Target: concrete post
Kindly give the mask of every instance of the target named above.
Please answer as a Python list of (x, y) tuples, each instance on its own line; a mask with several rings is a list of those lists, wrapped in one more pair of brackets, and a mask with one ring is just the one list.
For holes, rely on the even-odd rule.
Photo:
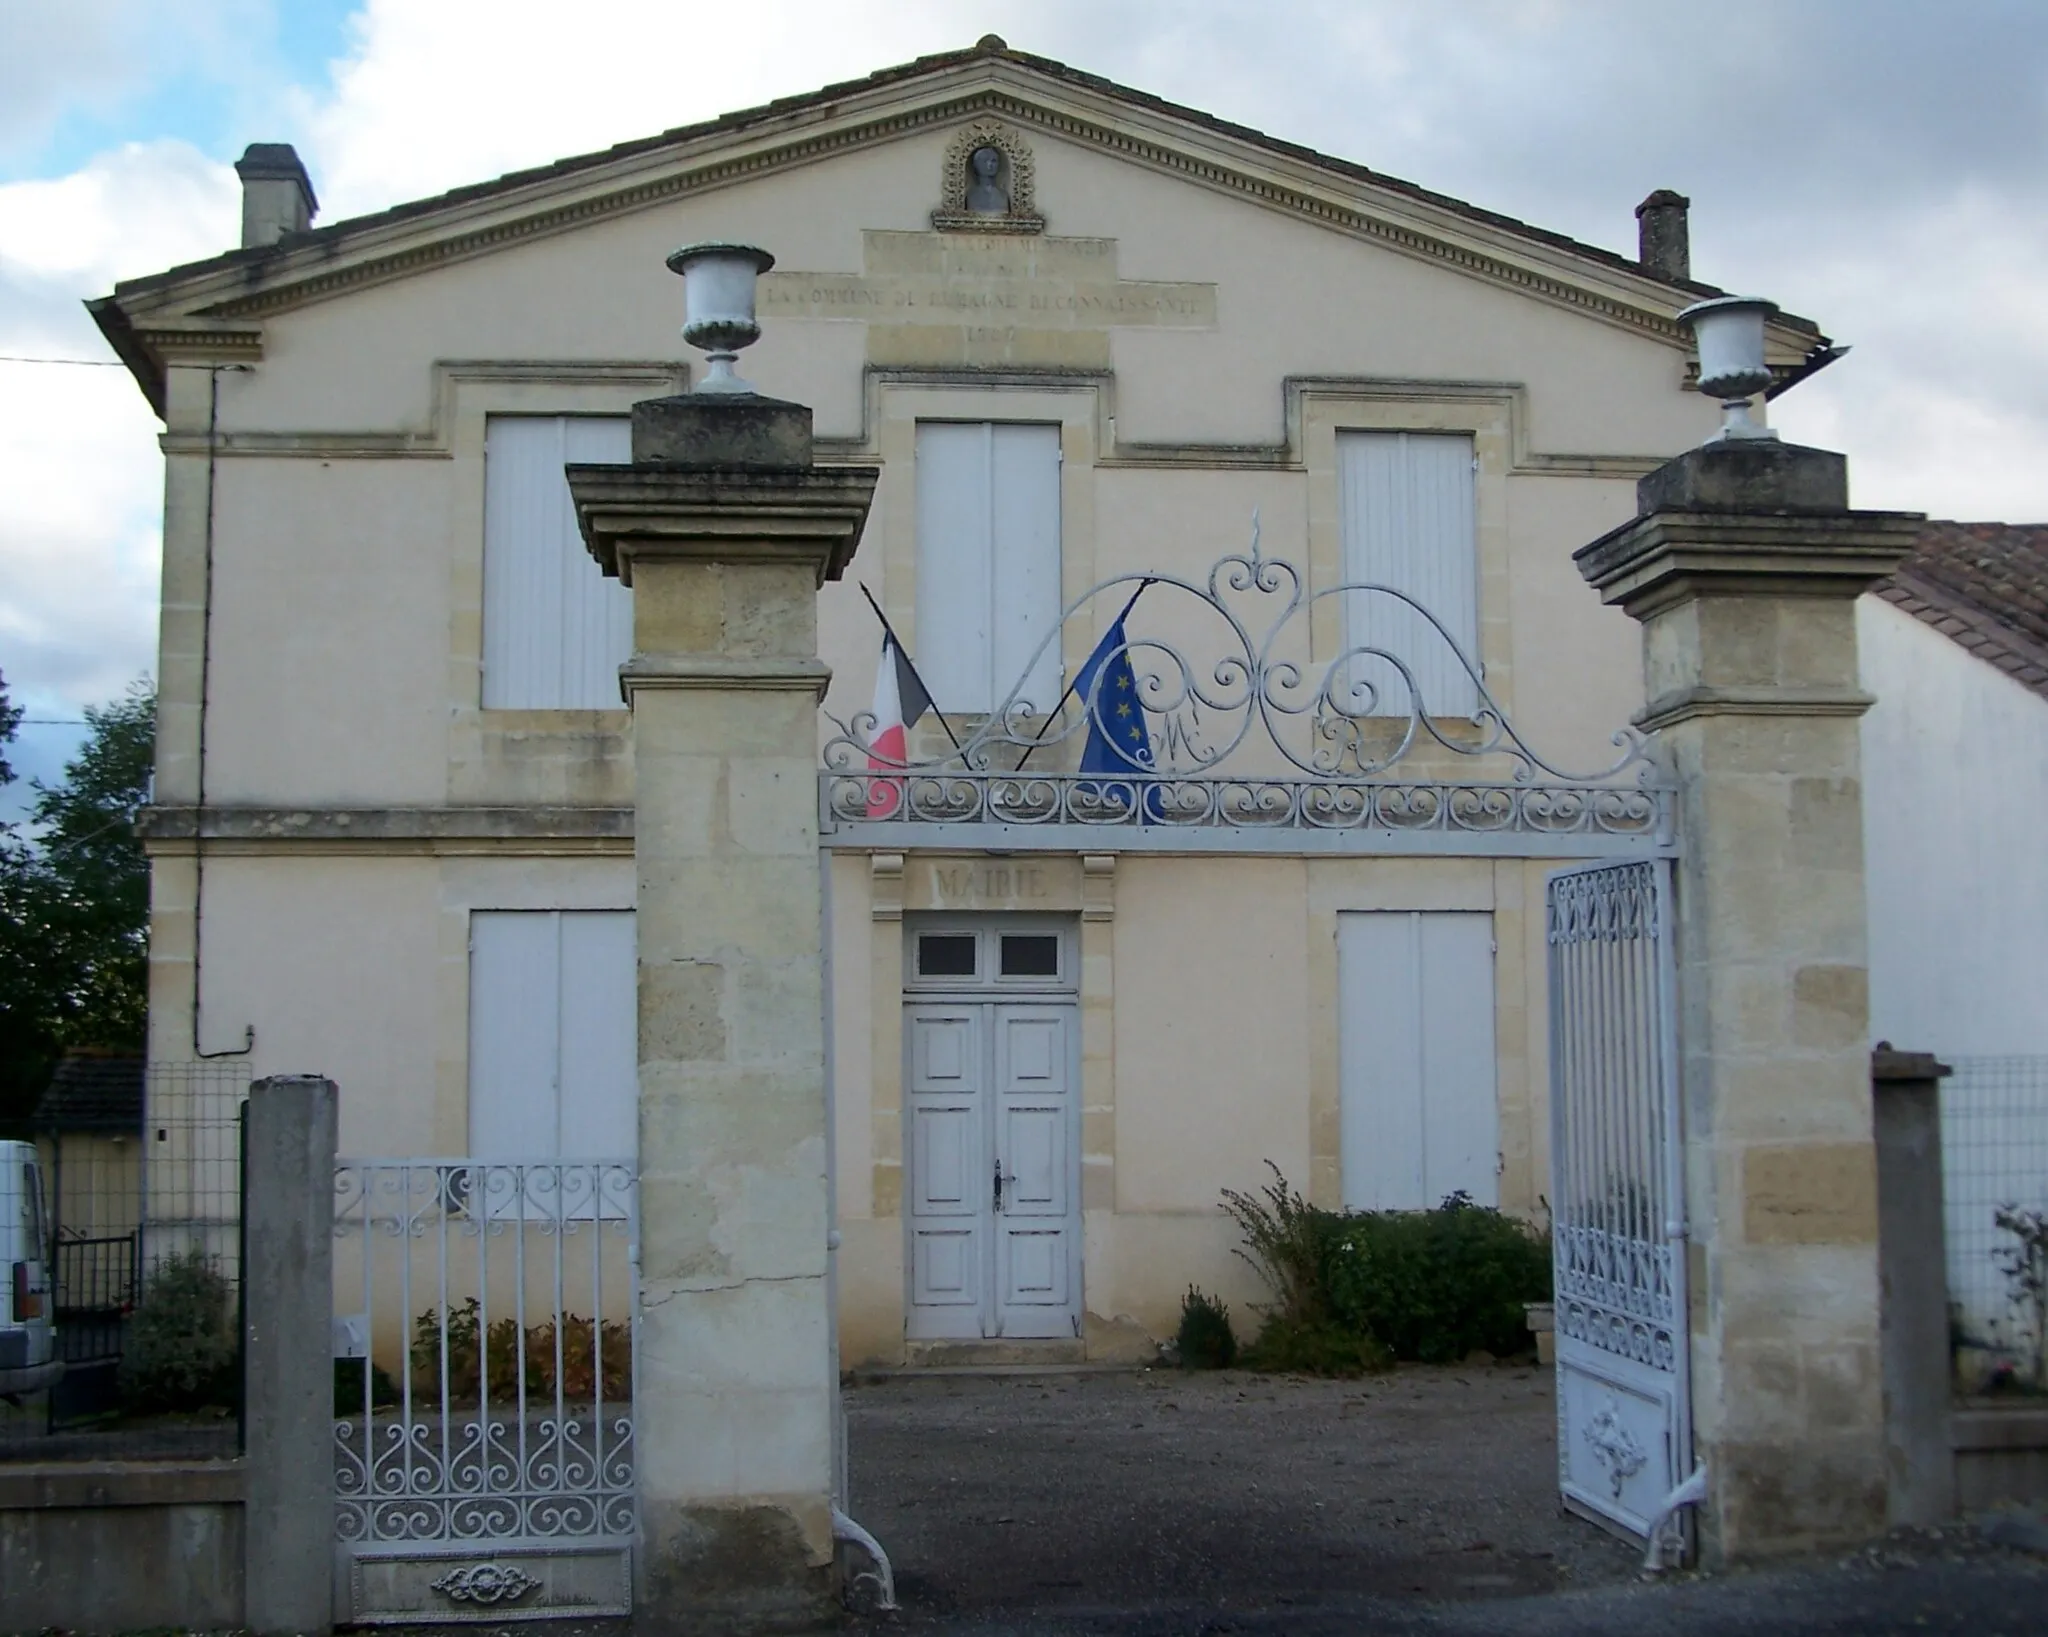
[(873, 468), (812, 466), (810, 410), (749, 394), (650, 400), (633, 411), (633, 465), (567, 469), (584, 538), (603, 568), (634, 588), (635, 648), (621, 681), (633, 714), (638, 938), (642, 1307), (635, 1396), (641, 1547), (637, 1555), (636, 1620), (658, 1629), (737, 1630), (802, 1626), (832, 1613), (831, 1500), (837, 1401), (827, 1277), (828, 1191), (816, 708), (829, 674), (817, 655), (816, 590), (851, 558), (879, 473)]
[(1939, 1082), (1952, 1071), (1929, 1054), (1896, 1051), (1881, 1043), (1871, 1062), (1878, 1187), (1879, 1248), (1889, 1523), (1930, 1527), (1948, 1521), (1955, 1513), (1955, 1463), (1950, 1421), (1951, 1373), (1939, 1096)]
[(326, 1632), (331, 1629), (335, 1512), (331, 1341), (334, 1177), (337, 1143), (337, 1096), (334, 1082), (312, 1075), (260, 1079), (251, 1086), (245, 1132), (244, 1358), (246, 1423), (245, 1581), (246, 1625), (257, 1634)]
[(1840, 455), (1763, 440), (1726, 440), (1688, 452), (1641, 480), (1638, 517), (1576, 554), (1587, 581), (1643, 623), (1648, 728), (1681, 784), (1677, 956), (1690, 1250), (1695, 1451), (1708, 1470), (1701, 1543), (1709, 1563), (1746, 1559), (1865, 1537), (1885, 1526), (1886, 1464), (1879, 1339), (1877, 1185), (1867, 1050), (1867, 983), (1857, 719), (1871, 702), (1858, 683), (1853, 600), (1910, 550), (1921, 518), (1848, 510), (1846, 462)]

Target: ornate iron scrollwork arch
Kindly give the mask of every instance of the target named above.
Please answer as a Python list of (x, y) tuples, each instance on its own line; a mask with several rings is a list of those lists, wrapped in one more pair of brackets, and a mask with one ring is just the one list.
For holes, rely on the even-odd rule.
[[(1168, 849), (1179, 839), (1215, 848), (1255, 833), (1323, 836), (1334, 850), (1416, 842), (1428, 849), (1593, 855), (1607, 850), (1671, 850), (1672, 795), (1641, 732), (1625, 725), (1610, 737), (1620, 754), (1605, 767), (1573, 771), (1534, 748), (1489, 689), (1482, 668), (1435, 613), (1410, 594), (1388, 585), (1354, 581), (1311, 592), (1299, 566), (1261, 551), (1256, 516), (1249, 549), (1220, 558), (1202, 581), (1165, 573), (1115, 575), (1077, 598), (1045, 635), (1006, 698), (938, 757), (896, 759), (874, 751), (872, 713), (835, 718), (822, 754), (821, 825), (880, 841), (876, 826), (1002, 827), (1005, 844), (1051, 845), (1051, 830), (1145, 831), (1126, 843)], [(1107, 774), (1068, 767), (1092, 730), (1107, 740), (1112, 726), (1102, 688), (1043, 712), (1027, 695), (1027, 680), (1059, 646), (1069, 619), (1101, 629), (1096, 600), (1108, 594), (1120, 607), (1142, 589), (1152, 634), (1130, 634), (1095, 673), (1099, 679), (1127, 660), (1150, 741), (1142, 760)], [(1419, 653), (1347, 634), (1329, 658), (1316, 657), (1307, 632), (1318, 606), (1335, 597), (1400, 609), (1415, 646), (1433, 647), (1477, 703), (1453, 716), (1431, 708)], [(944, 838), (926, 829), (892, 837), (903, 844), (974, 843), (971, 832)], [(1469, 780), (1444, 775), (1461, 764), (1492, 770), (1492, 778)], [(1209, 652), (1191, 658), (1190, 637)]]

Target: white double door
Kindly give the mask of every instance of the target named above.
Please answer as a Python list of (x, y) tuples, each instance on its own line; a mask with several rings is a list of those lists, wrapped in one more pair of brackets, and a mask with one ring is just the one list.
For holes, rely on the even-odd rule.
[(1081, 1222), (1079, 1206), (1078, 1005), (1074, 997), (958, 998), (910, 994), (905, 1000), (907, 1138), (910, 1179), (908, 1222), (908, 1333), (912, 1339), (1071, 1338), (1080, 1333)]

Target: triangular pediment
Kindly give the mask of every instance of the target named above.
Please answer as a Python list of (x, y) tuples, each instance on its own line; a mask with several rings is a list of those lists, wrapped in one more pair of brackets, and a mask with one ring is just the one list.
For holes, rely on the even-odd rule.
[[(1675, 314), (1714, 288), (1656, 278), (1631, 260), (987, 40), (973, 49), (930, 57), (851, 82), (289, 237), (275, 247), (240, 251), (123, 284), (91, 309), (154, 402), (166, 360), (255, 356), (266, 317), (602, 221), (926, 132), (986, 119), (1099, 150), (1139, 166), (1635, 331), (1683, 350), (1690, 340)], [(1810, 321), (1783, 314), (1770, 328), (1770, 356), (1782, 379), (1826, 351), (1826, 339)]]

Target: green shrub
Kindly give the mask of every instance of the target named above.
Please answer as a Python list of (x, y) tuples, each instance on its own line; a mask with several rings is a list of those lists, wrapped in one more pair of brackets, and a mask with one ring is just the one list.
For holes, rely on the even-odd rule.
[(1226, 1305), (1191, 1284), (1184, 1298), (1177, 1336), (1178, 1360), (1185, 1369), (1220, 1369), (1230, 1367), (1237, 1358), (1238, 1344)]
[(1552, 1296), (1549, 1239), (1518, 1220), (1455, 1193), (1434, 1210), (1343, 1213), (1312, 1206), (1269, 1160), (1274, 1181), (1254, 1194), (1225, 1189), (1222, 1204), (1244, 1235), (1239, 1254), (1260, 1273), (1274, 1295), (1258, 1337), (1243, 1351), (1240, 1362), (1255, 1369), (1342, 1373), (1382, 1367), (1391, 1359), (1432, 1363), (1455, 1362), (1477, 1349), (1505, 1356), (1527, 1351), (1530, 1343), (1523, 1306)]
[(1433, 1363), (1453, 1362), (1478, 1349), (1500, 1355), (1523, 1352), (1529, 1345), (1523, 1305), (1551, 1299), (1551, 1262), (1549, 1240), (1516, 1219), (1474, 1204), (1461, 1192), (1431, 1211), (1357, 1213), (1338, 1218), (1329, 1239), (1325, 1284), (1333, 1318), (1347, 1330), (1376, 1337), (1399, 1359)]
[(1293, 1324), (1313, 1326), (1327, 1323), (1333, 1317), (1326, 1279), (1330, 1243), (1342, 1217), (1313, 1206), (1289, 1185), (1275, 1163), (1267, 1161), (1275, 1180), (1253, 1196), (1229, 1188), (1222, 1192), (1223, 1208), (1237, 1222), (1246, 1243), (1235, 1252), (1259, 1273), (1277, 1298), (1268, 1312)]
[(1389, 1351), (1371, 1335), (1333, 1321), (1296, 1321), (1276, 1313), (1269, 1315), (1255, 1340), (1245, 1349), (1241, 1362), (1257, 1371), (1337, 1377), (1348, 1377), (1390, 1369), (1395, 1361)]
[[(445, 1343), (447, 1358), (447, 1387), (451, 1404), (475, 1404), (486, 1385), (492, 1403), (512, 1403), (518, 1396), (521, 1363), (529, 1401), (556, 1395), (558, 1343), (554, 1321), (528, 1326), (522, 1336), (515, 1317), (492, 1319), (483, 1337), (481, 1302), (475, 1296), (448, 1308), (445, 1342), (436, 1310), (418, 1314), (410, 1354), (411, 1390), (416, 1403), (438, 1404), (441, 1387), (441, 1354)], [(600, 1335), (590, 1319), (566, 1313), (559, 1342), (560, 1388), (565, 1400), (593, 1400), (598, 1388), (598, 1349), (602, 1348), (602, 1393), (607, 1402), (623, 1402), (631, 1397), (631, 1331), (625, 1320), (603, 1322)]]
[(183, 1411), (234, 1404), (236, 1355), (230, 1282), (197, 1250), (168, 1256), (150, 1277), (129, 1328), (117, 1377), (125, 1406), (136, 1412)]

